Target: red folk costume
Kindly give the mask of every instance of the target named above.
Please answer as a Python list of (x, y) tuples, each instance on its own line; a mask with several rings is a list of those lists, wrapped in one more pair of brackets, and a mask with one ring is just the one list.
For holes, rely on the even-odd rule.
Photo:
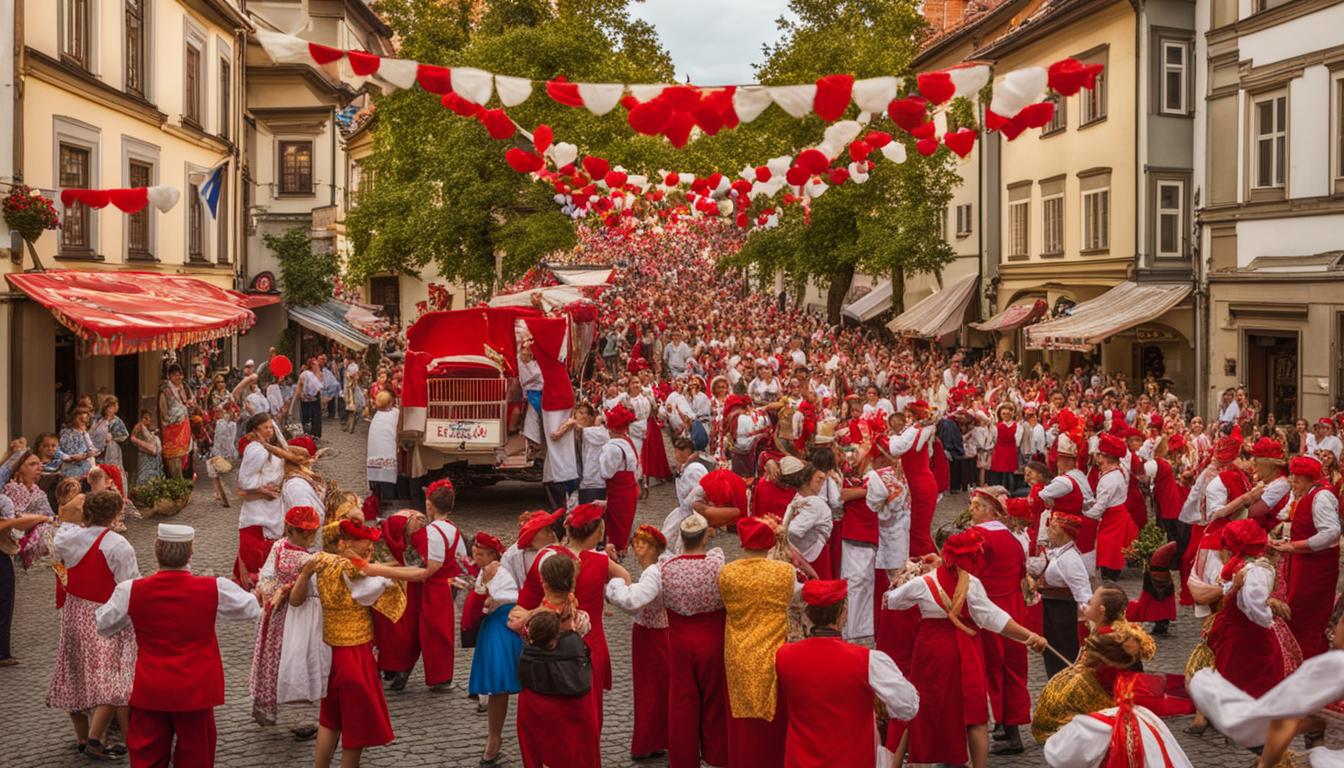
[[(934, 428), (930, 426), (907, 428), (907, 432), (892, 441), (893, 445), (913, 429), (915, 434), (908, 447), (897, 454), (910, 494), (910, 522), (909, 557), (918, 558), (936, 551), (931, 529), (939, 490), (939, 484), (933, 473), (930, 462), (933, 452), (942, 457), (942, 451), (934, 445)], [(918, 419), (928, 418), (930, 410), (929, 405), (920, 399), (908, 405), (907, 409)]]
[[(575, 585), (575, 596), (581, 609), (588, 613), (591, 624), (590, 630), (583, 638), (591, 653), (592, 677), (592, 696), (596, 713), (599, 735), (602, 727), (604, 691), (612, 688), (612, 670), (610, 654), (603, 626), (604, 595), (609, 569), (609, 558), (605, 553), (589, 550), (579, 553), (579, 570)], [(601, 507), (596, 505), (580, 505), (593, 507), (600, 512)]]
[[(1138, 530), (1127, 504), (1128, 484), (1121, 469), (1117, 467), (1103, 473), (1098, 480), (1092, 515), (1085, 518), (1084, 529), (1087, 525), (1086, 520), (1096, 521), (1096, 564), (1098, 568), (1121, 570), (1125, 567), (1124, 549), (1137, 537)], [(1127, 450), (1122, 440), (1109, 434), (1102, 434), (1099, 443), (1099, 451), (1120, 461), (1124, 461)], [(1083, 539), (1083, 528), (1080, 528), (1079, 539)], [(1098, 506), (1101, 514), (1097, 516)]]
[[(398, 673), (411, 672), (421, 654), (420, 637), (420, 619), (423, 585), (420, 581), (405, 584), (406, 606), (400, 616), (394, 621), (378, 612), (373, 612), (373, 621), (377, 651), (377, 664), (380, 671)], [(418, 556), (406, 533), (407, 515), (393, 515), (381, 522), (382, 538), (394, 559), (402, 566), (413, 565)], [(407, 560), (408, 551), (412, 561)]]
[(706, 554), (684, 555), (669, 559), (662, 567), (663, 595), (668, 618), (669, 664), (669, 683), (668, 768), (699, 768), (702, 760), (712, 766), (726, 766), (728, 762), (727, 726), (728, 708), (724, 661), (725, 610), (718, 589), (718, 574), (723, 565), (723, 552), (715, 547)]
[[(544, 694), (523, 687), (518, 696), (516, 724), (521, 762), (524, 768), (549, 768), (561, 766), (576, 768), (600, 768), (599, 729), (596, 707), (589, 702), (597, 688), (595, 680), (588, 693), (576, 697)], [(543, 599), (537, 606), (560, 614), (565, 605), (553, 605)], [(575, 618), (581, 620), (583, 613), (578, 611)]]
[[(616, 444), (609, 448), (604, 446), (602, 453), (605, 457), (614, 451), (620, 453), (619, 468), (605, 482), (606, 513), (605, 517), (607, 537), (617, 548), (619, 552), (624, 553), (632, 536), (639, 492), (638, 480), (635, 471), (638, 460), (634, 442), (624, 431), (635, 418), (633, 411), (623, 405), (617, 405), (606, 413), (605, 420), (608, 427), (622, 432), (612, 436), (611, 442)], [(646, 448), (651, 441), (660, 442), (661, 432), (651, 430), (645, 441)]]
[[(1289, 540), (1296, 545), (1309, 547), (1307, 551), (1296, 551), (1289, 555), (1285, 569), (1287, 573), (1287, 601), (1292, 613), (1288, 624), (1299, 644), (1304, 658), (1311, 658), (1328, 650), (1325, 633), (1333, 606), (1340, 565), (1338, 499), (1319, 475), (1320, 462), (1311, 457), (1298, 457), (1290, 465), (1290, 472), (1315, 480), (1315, 485), (1301, 498), (1294, 501), (1290, 514)], [(1327, 526), (1332, 522), (1334, 526), (1332, 538)]]
[(991, 456), (990, 471), (1002, 473), (1013, 474), (1017, 472), (1019, 456), (1018, 452), (1017, 439), (1018, 426), (1016, 422), (999, 421), (995, 426), (996, 432), (996, 439)]
[[(1027, 686), (1028, 659), (1026, 646), (989, 632), (980, 632), (980, 639), (984, 654), (990, 704), (995, 723), (1010, 726), (1031, 723), (1031, 701)], [(1026, 608), (1022, 590), (1022, 581), (1026, 574), (1025, 555), (1020, 542), (1004, 524), (997, 520), (975, 526), (984, 537), (984, 551), (978, 575), (990, 600), (1020, 624), (1026, 622)]]
[(1226, 583), (1242, 571), (1244, 582), (1236, 594), (1225, 597), (1209, 631), (1208, 644), (1214, 654), (1214, 668), (1229, 681), (1253, 697), (1260, 697), (1283, 679), (1282, 651), (1272, 627), (1273, 619), (1267, 603), (1273, 588), (1274, 570), (1266, 561), (1253, 559), (1262, 555), (1268, 542), (1265, 533), (1256, 521), (1244, 519), (1228, 523), (1221, 535), (1222, 547), (1233, 555), (1220, 574)]
[[(255, 598), (227, 579), (192, 575), (188, 570), (161, 570), (152, 576), (121, 582), (95, 616), (99, 635), (114, 635), (128, 625), (133, 626), (138, 646), (130, 702), (130, 725), (126, 738), (132, 767), (174, 765), (210, 768), (214, 763), (216, 736), (214, 708), (224, 703), (224, 677), (216, 633), (217, 620), (257, 619), (261, 611)], [(159, 525), (159, 539), (187, 543), (195, 537), (192, 528), (179, 525)]]
[(418, 642), (424, 658), (425, 685), (432, 686), (446, 684), (452, 680), (454, 668), (454, 652), (456, 625), (453, 589), (454, 579), (463, 573), (460, 563), (467, 555), (459, 530), (451, 523), (439, 519), (411, 534), (411, 543), (424, 563), (439, 562), (443, 565), (421, 584), (418, 629)]

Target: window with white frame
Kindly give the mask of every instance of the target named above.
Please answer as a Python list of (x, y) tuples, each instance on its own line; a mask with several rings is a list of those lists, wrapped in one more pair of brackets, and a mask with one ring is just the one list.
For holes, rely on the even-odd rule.
[(1084, 191), (1082, 198), (1083, 218), (1083, 230), (1082, 251), (1097, 251), (1109, 249), (1109, 187)]
[(125, 90), (143, 97), (146, 92), (146, 75), (147, 53), (145, 0), (125, 0), (124, 11), (124, 84)]
[(1010, 203), (1009, 212), (1010, 234), (1010, 250), (1009, 255), (1015, 257), (1027, 257), (1029, 247), (1029, 224), (1030, 204), (1029, 199)]
[(973, 232), (972, 215), (972, 203), (959, 204), (956, 208), (956, 233), (958, 237), (963, 237), (968, 236)]
[(1189, 47), (1185, 41), (1164, 40), (1161, 45), (1161, 112), (1168, 114), (1186, 114), (1188, 110), (1188, 65)]
[(1064, 198), (1061, 192), (1042, 199), (1043, 224), (1042, 245), (1042, 255), (1058, 255), (1064, 252)]
[(97, 10), (89, 0), (60, 0), (59, 8), (61, 29), (60, 42), (60, 55), (62, 59), (85, 70), (92, 70), (91, 52), (93, 19)]
[(1254, 187), (1259, 188), (1282, 188), (1285, 183), (1287, 117), (1286, 108), (1286, 96), (1281, 94), (1255, 100), (1253, 104), (1254, 156)]
[(1184, 209), (1184, 182), (1179, 180), (1161, 180), (1157, 182), (1156, 207), (1156, 253), (1158, 257), (1175, 258), (1183, 257)]
[(1065, 100), (1057, 93), (1053, 93), (1046, 99), (1054, 105), (1054, 109), (1052, 119), (1044, 128), (1041, 135), (1049, 135), (1065, 129), (1066, 125)]
[(1101, 64), (1103, 68), (1096, 77), (1094, 87), (1089, 90), (1085, 90), (1080, 93), (1080, 107), (1079, 124), (1083, 126), (1102, 120), (1107, 116), (1108, 66), (1108, 49), (1104, 48), (1097, 52), (1078, 57), (1086, 64)]

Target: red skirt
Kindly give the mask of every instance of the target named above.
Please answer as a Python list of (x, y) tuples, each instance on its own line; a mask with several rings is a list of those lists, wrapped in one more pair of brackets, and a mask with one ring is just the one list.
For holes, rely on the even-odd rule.
[(322, 727), (341, 733), (341, 745), (343, 749), (358, 749), (389, 744), (395, 739), (370, 642), (356, 646), (339, 646), (331, 648), (331, 667), (326, 695), (320, 702), (319, 722)]
[(935, 543), (931, 532), (933, 519), (937, 504), (938, 484), (931, 474), (913, 476), (909, 478), (909, 487), (911, 511), (910, 516), (910, 535), (909, 556), (913, 558), (936, 552)]
[(888, 725), (887, 748), (895, 752), (906, 729), (910, 734), (907, 760), (911, 763), (947, 763), (959, 765), (968, 762), (967, 731), (968, 726), (987, 724), (989, 717), (984, 661), (979, 638), (966, 635), (946, 619), (923, 618), (920, 622), (909, 677), (919, 694), (920, 706), (915, 718), (907, 723), (893, 719)]
[(1287, 574), (1287, 602), (1291, 610), (1291, 618), (1287, 623), (1297, 641), (1305, 660), (1330, 650), (1325, 635), (1335, 600), (1334, 588), (1338, 580), (1340, 548), (1333, 547), (1316, 553), (1290, 555), (1285, 566)]
[(785, 745), (787, 736), (788, 722), (783, 700), (777, 697), (775, 718), (769, 721), (755, 718), (740, 718), (729, 716), (728, 721), (728, 768), (782, 768), (785, 763)]
[(1104, 513), (1097, 530), (1096, 559), (1097, 567), (1119, 570), (1125, 568), (1125, 559), (1123, 551), (1137, 536), (1138, 531), (1128, 510), (1124, 505), (1108, 508)]
[(1203, 537), (1204, 526), (1196, 524), (1190, 526), (1190, 536), (1182, 555), (1180, 563), (1180, 570), (1181, 592), (1179, 601), (1182, 606), (1190, 606), (1194, 604), (1193, 596), (1189, 588), (1188, 579), (1195, 563), (1200, 543)]
[(1272, 628), (1261, 627), (1248, 619), (1235, 604), (1228, 601), (1215, 616), (1207, 641), (1214, 655), (1214, 667), (1222, 676), (1252, 697), (1259, 698), (1283, 679), (1283, 666), (1280, 645)]
[(258, 525), (239, 528), (239, 543), (237, 556), (234, 563), (233, 576), (234, 581), (249, 588), (256, 583), (258, 572), (269, 555), (274, 542), (266, 538), (263, 527)]
[(646, 478), (666, 480), (671, 478), (672, 474), (664, 441), (664, 431), (655, 418), (651, 416), (648, 421), (648, 427), (646, 436), (642, 446), (641, 467)]
[[(981, 630), (979, 636), (984, 655), (990, 706), (996, 723), (1006, 725), (1023, 725), (1031, 722), (1031, 699), (1027, 686), (1028, 664), (1027, 648), (1023, 644), (997, 634)], [(991, 600), (1015, 621), (1025, 625), (1026, 606), (1021, 591), (1017, 590), (1004, 596), (990, 596)]]
[(1099, 521), (1089, 517), (1083, 516), (1078, 532), (1075, 538), (1075, 546), (1080, 554), (1087, 554), (1096, 550), (1099, 530)]
[(456, 623), (451, 579), (436, 577), (421, 583), (421, 608), (418, 624), (419, 643), (424, 662), (425, 684), (430, 687), (450, 682), (453, 676)]
[(1176, 602), (1174, 593), (1164, 598), (1154, 598), (1147, 590), (1142, 590), (1138, 599), (1129, 602), (1126, 612), (1126, 619), (1131, 622), (1145, 622), (1172, 621), (1177, 619)]
[(632, 471), (620, 471), (606, 482), (606, 510), (604, 514), (607, 540), (615, 546), (619, 554), (624, 554), (629, 546), (636, 514), (639, 490)]
[(891, 657), (903, 674), (910, 675), (910, 664), (921, 619), (918, 607), (902, 610), (892, 610), (885, 607), (884, 596), (890, 584), (885, 570), (877, 569), (874, 578), (874, 588), (877, 606), (874, 623), (876, 648)]
[(408, 672), (412, 670), (420, 656), (420, 634), (419, 629), (423, 583), (410, 581), (406, 586), (407, 596), (406, 607), (400, 619), (394, 623), (376, 611), (373, 612), (375, 643), (378, 649), (377, 662), (380, 670), (390, 672)]
[(599, 732), (595, 708), (591, 701), (592, 691), (587, 695), (578, 697), (547, 696), (523, 689), (518, 696), (516, 723), (523, 768), (600, 768)]
[(633, 693), (633, 725), (630, 751), (631, 755), (645, 755), (666, 749), (668, 742), (668, 718), (669, 648), (666, 628), (652, 628), (633, 623), (631, 639), (631, 662)]

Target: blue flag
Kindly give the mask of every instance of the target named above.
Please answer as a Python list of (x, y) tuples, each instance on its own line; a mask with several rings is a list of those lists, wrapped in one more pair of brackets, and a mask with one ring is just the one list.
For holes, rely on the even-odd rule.
[(198, 193), (201, 200), (210, 213), (212, 219), (216, 218), (217, 209), (223, 182), (223, 173), (228, 164), (227, 160), (208, 172), (204, 181), (198, 188)]

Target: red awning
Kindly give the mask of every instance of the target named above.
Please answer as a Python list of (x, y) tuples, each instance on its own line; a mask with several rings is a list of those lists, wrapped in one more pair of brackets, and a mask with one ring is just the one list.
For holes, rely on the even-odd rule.
[(1012, 305), (993, 317), (981, 323), (971, 323), (972, 327), (984, 331), (1010, 331), (1035, 322), (1046, 314), (1048, 308), (1046, 302), (1041, 298), (1030, 304), (1020, 304)]
[(260, 293), (245, 293), (231, 292), (238, 296), (240, 305), (249, 309), (253, 309), (278, 304), (281, 299), (280, 294)]
[(58, 321), (86, 343), (90, 354), (126, 354), (152, 350), (172, 349), (245, 331), (255, 323), (255, 315), (243, 305), (241, 295), (194, 277), (149, 272), (56, 270), (37, 273), (6, 274), (8, 281), (51, 312)]

